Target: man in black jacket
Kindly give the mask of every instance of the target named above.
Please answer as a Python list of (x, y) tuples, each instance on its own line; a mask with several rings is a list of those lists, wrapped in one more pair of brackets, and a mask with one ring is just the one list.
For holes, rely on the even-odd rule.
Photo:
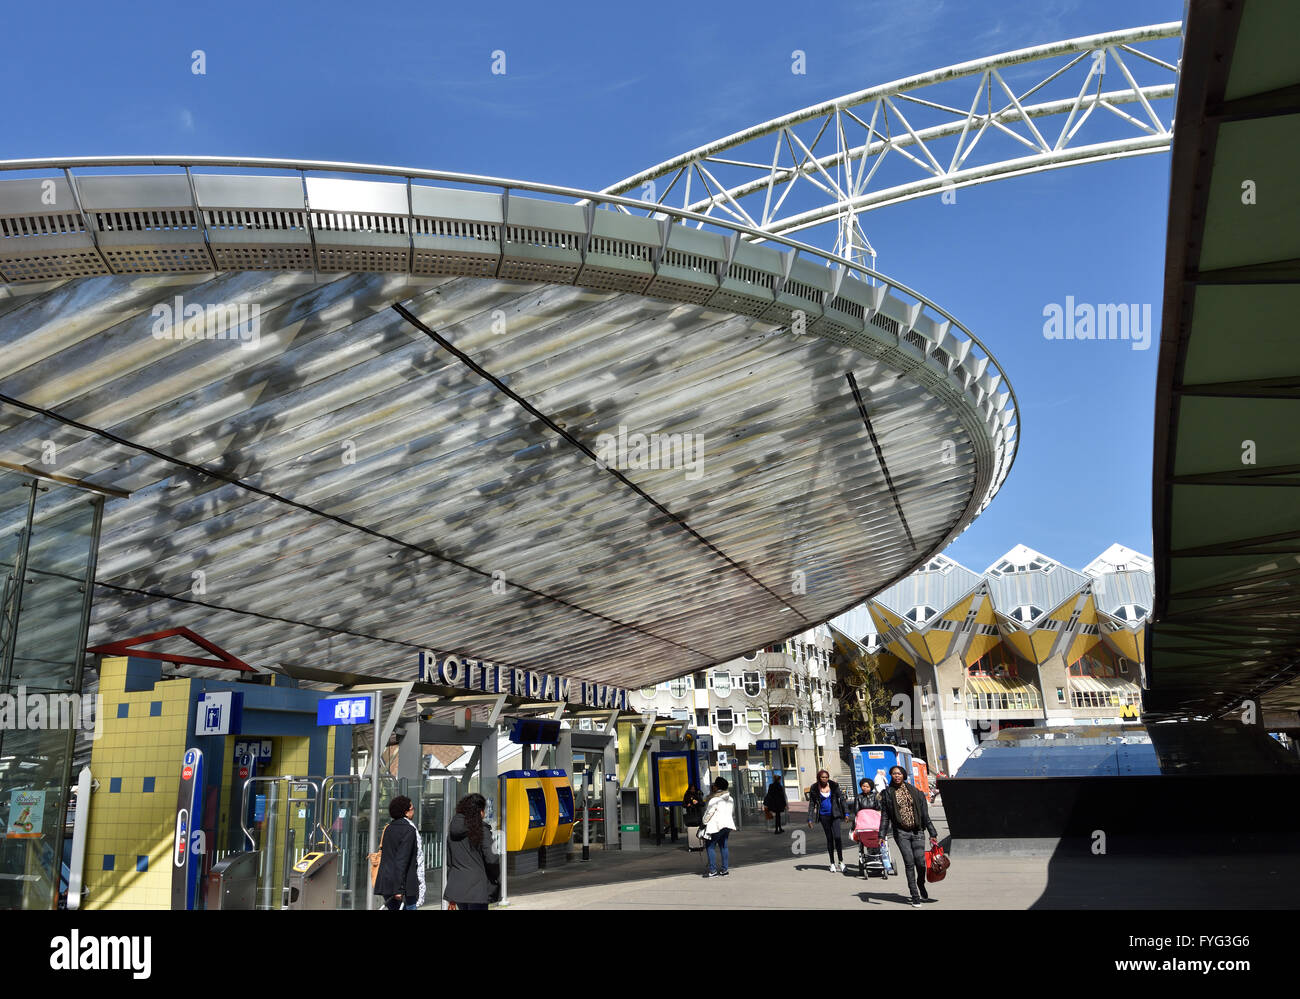
[(906, 773), (900, 765), (890, 768), (891, 782), (880, 795), (883, 815), (891, 827), (905, 866), (912, 905), (916, 907), (929, 898), (926, 886), (925, 848), (924, 831), (929, 833), (932, 844), (937, 844), (938, 836), (930, 817), (925, 796), (906, 781)]

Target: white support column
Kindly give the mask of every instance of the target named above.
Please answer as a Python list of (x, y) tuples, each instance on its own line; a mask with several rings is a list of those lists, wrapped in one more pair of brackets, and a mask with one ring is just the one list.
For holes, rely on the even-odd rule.
[(90, 818), (93, 777), (89, 766), (82, 768), (79, 774), (77, 789), (77, 804), (72, 842), (68, 885), (67, 904), (68, 910), (75, 910), (80, 908), (83, 879), (85, 847)]
[[(386, 722), (378, 740), (377, 751), (381, 753), (387, 745), (399, 721), (407, 700), (414, 686), (414, 681), (402, 684), (398, 690), (389, 718)], [(382, 696), (377, 690), (376, 697)]]

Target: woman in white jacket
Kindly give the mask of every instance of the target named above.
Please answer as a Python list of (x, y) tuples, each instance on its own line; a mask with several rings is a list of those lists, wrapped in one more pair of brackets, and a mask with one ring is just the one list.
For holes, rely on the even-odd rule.
[[(729, 853), (727, 844), (730, 831), (736, 829), (734, 821), (734, 802), (728, 791), (728, 783), (725, 778), (718, 777), (713, 784), (714, 790), (707, 800), (703, 820), (704, 830), (708, 837), (707, 844), (709, 867), (706, 877), (725, 876), (729, 874)], [(715, 861), (715, 846), (720, 854), (720, 866)]]

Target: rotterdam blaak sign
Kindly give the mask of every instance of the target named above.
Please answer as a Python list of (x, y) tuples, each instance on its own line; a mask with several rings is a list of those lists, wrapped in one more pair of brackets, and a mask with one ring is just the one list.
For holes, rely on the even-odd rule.
[(561, 676), (503, 666), (470, 658), (427, 651), (419, 653), (419, 680), (483, 693), (508, 694), (543, 701), (563, 701), (580, 703), (589, 708), (628, 710), (628, 690), (611, 685), (580, 681)]

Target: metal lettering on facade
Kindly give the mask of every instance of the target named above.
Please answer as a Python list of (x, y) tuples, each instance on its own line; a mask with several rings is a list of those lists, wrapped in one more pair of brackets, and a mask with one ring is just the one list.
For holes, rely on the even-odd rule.
[(421, 681), (493, 694), (511, 694), (536, 700), (572, 702), (576, 701), (587, 707), (628, 710), (628, 690), (610, 685), (580, 682), (575, 692), (573, 681), (567, 677), (508, 667), (453, 655), (441, 656), (435, 652), (426, 651), (419, 654), (419, 677)]

